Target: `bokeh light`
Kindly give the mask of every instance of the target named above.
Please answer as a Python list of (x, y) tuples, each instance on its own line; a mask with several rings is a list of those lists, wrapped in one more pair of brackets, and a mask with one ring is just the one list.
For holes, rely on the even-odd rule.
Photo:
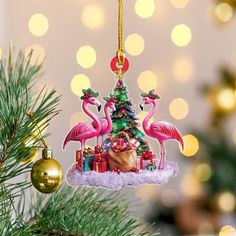
[(199, 144), (198, 139), (193, 135), (190, 134), (183, 136), (184, 146), (184, 150), (181, 149), (182, 154), (187, 157), (191, 157), (195, 155), (198, 152), (199, 148)]
[(89, 46), (90, 45), (86, 45), (81, 47), (80, 47), (77, 52), (76, 57), (77, 62), (81, 67), (86, 68), (91, 68), (96, 62), (96, 52), (93, 47)]
[(230, 21), (233, 15), (234, 9), (233, 11), (233, 7), (229, 4), (225, 2), (221, 3), (219, 3), (216, 7), (214, 12), (218, 20), (224, 23)]
[(189, 174), (185, 175), (181, 182), (181, 189), (182, 193), (186, 195), (187, 196), (192, 196), (190, 197), (198, 196), (202, 191), (202, 187), (201, 183), (192, 175)]
[(182, 98), (176, 98), (172, 100), (169, 106), (169, 111), (172, 117), (178, 120), (184, 119), (188, 115), (189, 109), (189, 108), (188, 104), (186, 100)]
[(214, 225), (208, 222), (204, 222), (200, 224), (198, 231), (198, 235), (203, 235), (207, 236), (208, 234), (208, 236), (214, 234), (215, 230), (214, 226), (212, 226)]
[(197, 165), (194, 171), (195, 177), (201, 182), (205, 182), (209, 180), (212, 175), (212, 170), (210, 165), (206, 163), (202, 163)]
[(89, 120), (88, 116), (83, 112), (78, 112), (74, 113), (71, 117), (69, 121), (71, 129), (74, 125), (75, 125), (80, 122), (88, 122)]
[(234, 194), (230, 192), (224, 192), (220, 194), (218, 198), (218, 205), (220, 209), (224, 212), (230, 212), (234, 210), (235, 209), (235, 205), (236, 203)]
[(144, 201), (148, 201), (156, 199), (158, 191), (158, 186), (156, 185), (140, 185), (135, 188), (135, 193), (138, 198)]
[(178, 81), (182, 81), (183, 82), (189, 80), (193, 76), (194, 70), (192, 62), (190, 60), (185, 58), (181, 58), (181, 59), (176, 60), (173, 65), (172, 70), (173, 75)]
[(140, 89), (146, 92), (147, 92), (152, 89), (155, 89), (157, 85), (157, 77), (155, 73), (149, 70), (141, 72), (139, 76), (138, 77), (138, 85)]
[(234, 92), (235, 91), (230, 88), (225, 88), (221, 90), (220, 90), (217, 96), (217, 103), (219, 107), (220, 108), (224, 110), (231, 110), (235, 108), (236, 106), (236, 97)]
[(234, 143), (236, 144), (236, 129), (235, 129), (232, 134), (232, 138)]
[(105, 16), (104, 11), (100, 6), (92, 5), (88, 5), (83, 9), (81, 17), (82, 19), (83, 24), (87, 27), (91, 29), (100, 29), (104, 24), (105, 20)]
[(174, 27), (171, 33), (171, 38), (173, 42), (175, 45), (180, 47), (187, 46), (190, 42), (192, 38), (192, 35), (191, 30), (187, 25), (183, 24), (179, 24)]
[(219, 236), (236, 236), (236, 229), (230, 225), (225, 225), (227, 226), (224, 226), (220, 229)]
[(152, 17), (155, 12), (156, 7), (155, 5), (155, 1), (153, 0), (136, 0), (135, 7), (135, 11), (138, 16), (144, 19)]
[(41, 13), (37, 13), (37, 14), (32, 15), (30, 19), (29, 18), (28, 26), (29, 30), (34, 36), (38, 36), (39, 37), (45, 35), (47, 33), (49, 26), (48, 20), (46, 16)]
[(71, 81), (70, 87), (71, 85), (71, 90), (74, 94), (78, 96), (82, 96), (83, 94), (82, 89), (87, 89), (91, 87), (90, 80), (86, 75), (82, 74), (77, 74), (79, 75), (75, 75)]
[(169, 207), (173, 207), (177, 204), (178, 198), (178, 196), (175, 190), (171, 189), (168, 189), (164, 190), (164, 191), (161, 196), (161, 200), (164, 206)]
[(171, 4), (175, 7), (178, 8), (182, 8), (186, 7), (189, 2), (189, 0), (170, 0)]
[(125, 43), (125, 48), (128, 53), (133, 56), (135, 56), (140, 55), (143, 51), (145, 46), (144, 41), (144, 40), (141, 35), (140, 35), (136, 33), (132, 34), (131, 34), (126, 38)]
[(27, 56), (31, 51), (32, 49), (33, 51), (31, 59), (30, 64), (33, 65), (36, 63), (38, 64), (42, 63), (46, 56), (46, 55), (45, 51), (43, 47), (37, 44), (34, 44), (30, 46), (25, 49), (25, 55)]

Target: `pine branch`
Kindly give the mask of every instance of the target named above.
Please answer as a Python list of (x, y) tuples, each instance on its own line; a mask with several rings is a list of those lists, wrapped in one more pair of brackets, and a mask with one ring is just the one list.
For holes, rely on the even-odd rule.
[[(45, 119), (47, 123), (56, 115), (58, 114), (57, 106), (59, 101), (59, 97), (55, 96), (55, 89), (47, 93), (44, 89), (38, 93), (37, 105), (35, 102), (35, 91), (33, 91), (33, 84), (39, 76), (41, 72), (42, 64), (31, 64), (32, 55), (32, 51), (27, 55), (20, 51), (16, 56), (10, 48), (8, 55), (5, 59), (0, 61), (0, 207), (0, 235), (9, 235), (8, 232), (14, 227), (17, 222), (21, 224), (23, 220), (19, 221), (22, 217), (15, 208), (15, 199), (23, 194), (25, 189), (32, 185), (26, 180), (16, 184), (12, 184), (14, 178), (30, 171), (32, 163), (22, 163), (22, 161), (27, 159), (31, 156), (29, 151), (40, 146), (40, 138), (35, 136), (34, 146), (26, 148), (24, 142), (28, 138), (34, 133), (34, 126), (25, 113), (34, 109), (37, 122), (41, 122)], [(44, 123), (41, 129), (45, 128), (47, 124)], [(16, 215), (14, 220), (14, 214)]]

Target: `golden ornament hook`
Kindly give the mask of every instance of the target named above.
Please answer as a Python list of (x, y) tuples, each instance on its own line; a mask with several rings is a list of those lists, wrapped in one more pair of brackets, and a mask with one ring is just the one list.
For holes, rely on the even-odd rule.
[(27, 112), (26, 115), (31, 119), (37, 130), (41, 140), (45, 148), (48, 149), (48, 145), (45, 140), (40, 129), (39, 128), (36, 121), (34, 117), (34, 113), (32, 112)]

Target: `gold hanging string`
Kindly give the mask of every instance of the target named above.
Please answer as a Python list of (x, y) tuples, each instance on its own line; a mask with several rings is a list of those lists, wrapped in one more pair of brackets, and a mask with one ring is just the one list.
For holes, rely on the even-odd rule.
[(45, 140), (40, 129), (39, 128), (35, 119), (34, 116), (33, 112), (27, 112), (26, 114), (32, 121), (35, 126), (40, 137), (41, 141), (46, 149), (48, 148), (48, 145)]
[(120, 65), (124, 65), (125, 55), (123, 48), (123, 0), (118, 0), (118, 48), (117, 52), (118, 64)]

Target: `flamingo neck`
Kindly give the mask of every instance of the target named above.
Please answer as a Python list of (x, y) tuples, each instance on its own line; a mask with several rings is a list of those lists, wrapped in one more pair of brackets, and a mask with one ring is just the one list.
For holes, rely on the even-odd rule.
[(112, 121), (109, 111), (108, 112), (109, 108), (107, 104), (104, 106), (104, 110), (105, 116), (107, 120), (108, 125), (107, 130), (110, 130), (111, 132), (112, 128)]
[(157, 105), (157, 101), (153, 101), (152, 104), (153, 106), (151, 110), (145, 118), (143, 122), (143, 128), (146, 133), (148, 133), (150, 128), (148, 124), (149, 121), (154, 115), (157, 111), (158, 107)]
[(88, 107), (88, 102), (84, 101), (82, 105), (82, 108), (85, 113), (94, 121), (96, 125), (95, 128), (96, 126), (97, 133), (99, 133), (101, 129), (101, 124), (97, 116), (90, 111), (88, 110), (87, 105)]

